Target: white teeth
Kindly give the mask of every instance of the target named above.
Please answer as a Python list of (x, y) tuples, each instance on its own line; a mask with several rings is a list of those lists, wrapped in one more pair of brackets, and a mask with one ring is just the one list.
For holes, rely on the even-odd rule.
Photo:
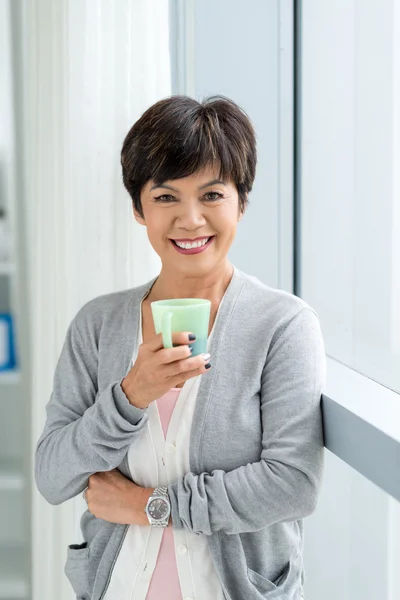
[(180, 248), (187, 249), (195, 248), (203, 246), (208, 242), (210, 238), (206, 238), (197, 242), (191, 243), (184, 243), (175, 241), (176, 245), (178, 245)]

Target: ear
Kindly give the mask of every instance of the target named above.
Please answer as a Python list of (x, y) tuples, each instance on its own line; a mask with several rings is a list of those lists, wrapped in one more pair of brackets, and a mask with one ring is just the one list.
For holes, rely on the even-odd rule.
[(239, 207), (238, 220), (239, 223), (242, 219), (245, 213), (245, 207), (242, 211)]
[(146, 225), (145, 220), (139, 213), (136, 209), (137, 208), (133, 207), (134, 216), (136, 221), (140, 224), (142, 225)]

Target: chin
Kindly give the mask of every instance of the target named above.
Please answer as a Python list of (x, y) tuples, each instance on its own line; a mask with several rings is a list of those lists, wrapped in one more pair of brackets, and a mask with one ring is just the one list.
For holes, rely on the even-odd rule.
[(185, 265), (179, 264), (177, 267), (180, 272), (192, 277), (197, 276), (205, 276), (209, 274), (214, 270), (217, 265), (214, 261), (204, 261), (204, 264), (200, 264), (196, 265), (195, 264), (189, 265)]

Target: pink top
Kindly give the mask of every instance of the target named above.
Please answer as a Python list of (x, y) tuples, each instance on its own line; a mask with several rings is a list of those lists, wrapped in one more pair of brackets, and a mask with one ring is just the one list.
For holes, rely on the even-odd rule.
[[(179, 579), (175, 555), (175, 550), (173, 532), (172, 526), (170, 525), (164, 529), (156, 565), (145, 600), (182, 600), (182, 594)], [(164, 434), (164, 437), (166, 437), (169, 424), (176, 402), (181, 391), (181, 388), (173, 388), (156, 401)]]

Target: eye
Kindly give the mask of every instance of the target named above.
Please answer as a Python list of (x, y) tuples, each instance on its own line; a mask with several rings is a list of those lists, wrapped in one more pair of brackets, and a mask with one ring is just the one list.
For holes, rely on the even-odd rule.
[(211, 201), (215, 201), (220, 199), (224, 196), (221, 193), (217, 192), (207, 192), (209, 193), (205, 194), (206, 198), (208, 196), (215, 196), (213, 197), (208, 197), (207, 199)]
[(165, 203), (169, 203), (174, 201), (176, 199), (172, 196), (167, 194), (163, 194), (165, 195), (162, 195), (154, 198), (158, 202)]

